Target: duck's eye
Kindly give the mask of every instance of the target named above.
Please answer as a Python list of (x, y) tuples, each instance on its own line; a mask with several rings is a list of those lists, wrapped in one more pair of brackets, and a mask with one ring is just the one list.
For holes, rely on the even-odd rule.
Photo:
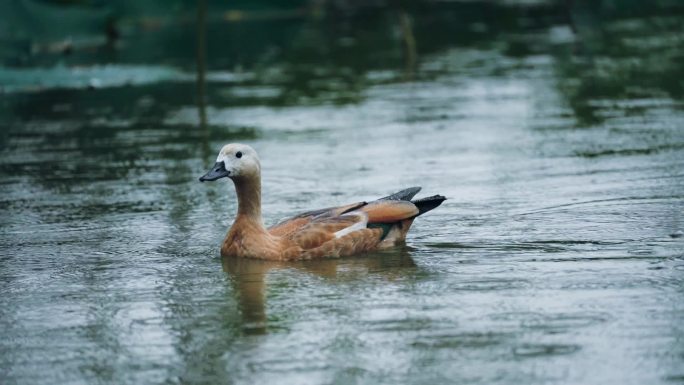
[(242, 152), (238, 151), (235, 155), (237, 158), (241, 158), (242, 156)]

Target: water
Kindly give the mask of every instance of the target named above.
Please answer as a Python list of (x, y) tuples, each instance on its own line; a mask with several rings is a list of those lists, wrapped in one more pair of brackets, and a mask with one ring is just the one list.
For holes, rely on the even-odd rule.
[[(284, 31), (283, 35), (255, 36), (225, 52), (209, 46), (208, 128), (199, 130), (191, 50), (162, 64), (140, 64), (140, 57), (149, 43), (178, 39), (173, 27), (138, 40), (126, 36), (119, 63), (69, 70), (94, 59), (78, 52), (56, 67), (0, 69), (4, 92), (0, 104), (0, 325), (0, 371), (3, 383), (267, 383), (296, 384), (501, 383), (668, 384), (684, 382), (684, 128), (681, 19), (664, 12), (646, 17), (616, 16), (594, 24), (592, 10), (576, 9), (577, 35), (553, 17), (531, 20), (528, 8), (491, 6), (506, 23), (446, 23), (459, 15), (414, 14), (418, 55), (416, 71), (405, 66), (393, 12), (331, 31), (309, 20), (259, 22), (211, 28)], [(423, 185), (423, 195), (444, 194), (449, 200), (416, 221), (404, 248), (352, 258), (290, 263), (220, 259), (218, 248), (237, 206), (230, 182), (198, 183), (223, 143), (243, 141), (255, 147), (262, 157), (265, 221), (270, 224), (299, 211), (379, 197), (408, 186)]]

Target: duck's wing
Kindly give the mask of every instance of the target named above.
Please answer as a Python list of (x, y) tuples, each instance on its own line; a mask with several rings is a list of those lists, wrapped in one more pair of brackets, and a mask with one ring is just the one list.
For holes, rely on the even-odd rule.
[(412, 187), (369, 203), (359, 202), (348, 205), (306, 212), (269, 228), (270, 234), (287, 239), (291, 245), (284, 259), (298, 259), (346, 256), (392, 245), (404, 239), (415, 217), (438, 206), (446, 198), (437, 196), (411, 201), (420, 188)]
[(276, 236), (288, 236), (315, 220), (320, 220), (328, 218), (333, 218), (360, 208), (365, 206), (369, 206), (371, 223), (373, 223), (377, 218), (392, 217), (392, 213), (397, 214), (397, 207), (391, 204), (385, 205), (378, 205), (379, 202), (392, 202), (409, 201), (422, 189), (419, 187), (410, 187), (370, 203), (370, 205), (366, 202), (358, 202), (347, 205), (327, 208), (306, 212), (291, 218), (286, 219), (268, 228), (270, 234)]
[(391, 230), (394, 225), (405, 220), (411, 220), (419, 213), (419, 209), (409, 201), (398, 201), (387, 200), (371, 202), (336, 216), (331, 216), (315, 218), (286, 236), (301, 250), (305, 258), (314, 258), (326, 256), (331, 257), (347, 256), (371, 250), (377, 246)]
[(348, 205), (333, 207), (310, 211), (303, 213), (291, 218), (286, 219), (268, 228), (269, 233), (274, 236), (287, 237), (294, 233), (314, 220), (322, 220), (328, 218), (334, 218), (359, 208), (367, 204), (366, 202), (357, 202)]

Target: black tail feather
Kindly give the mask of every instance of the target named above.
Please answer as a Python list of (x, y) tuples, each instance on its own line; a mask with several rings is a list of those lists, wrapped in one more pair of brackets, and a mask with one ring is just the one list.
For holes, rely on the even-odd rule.
[(420, 212), (415, 216), (418, 216), (439, 206), (447, 198), (438, 194), (433, 196), (427, 197), (412, 201), (418, 208)]

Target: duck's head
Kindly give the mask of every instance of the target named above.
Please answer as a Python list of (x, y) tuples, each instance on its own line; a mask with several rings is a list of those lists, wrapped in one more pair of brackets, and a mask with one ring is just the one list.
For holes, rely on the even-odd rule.
[(224, 177), (228, 177), (232, 179), (251, 178), (260, 178), (260, 162), (256, 151), (248, 145), (236, 143), (232, 143), (224, 146), (218, 154), (215, 165), (206, 174), (199, 178), (200, 182), (209, 181), (214, 181)]

